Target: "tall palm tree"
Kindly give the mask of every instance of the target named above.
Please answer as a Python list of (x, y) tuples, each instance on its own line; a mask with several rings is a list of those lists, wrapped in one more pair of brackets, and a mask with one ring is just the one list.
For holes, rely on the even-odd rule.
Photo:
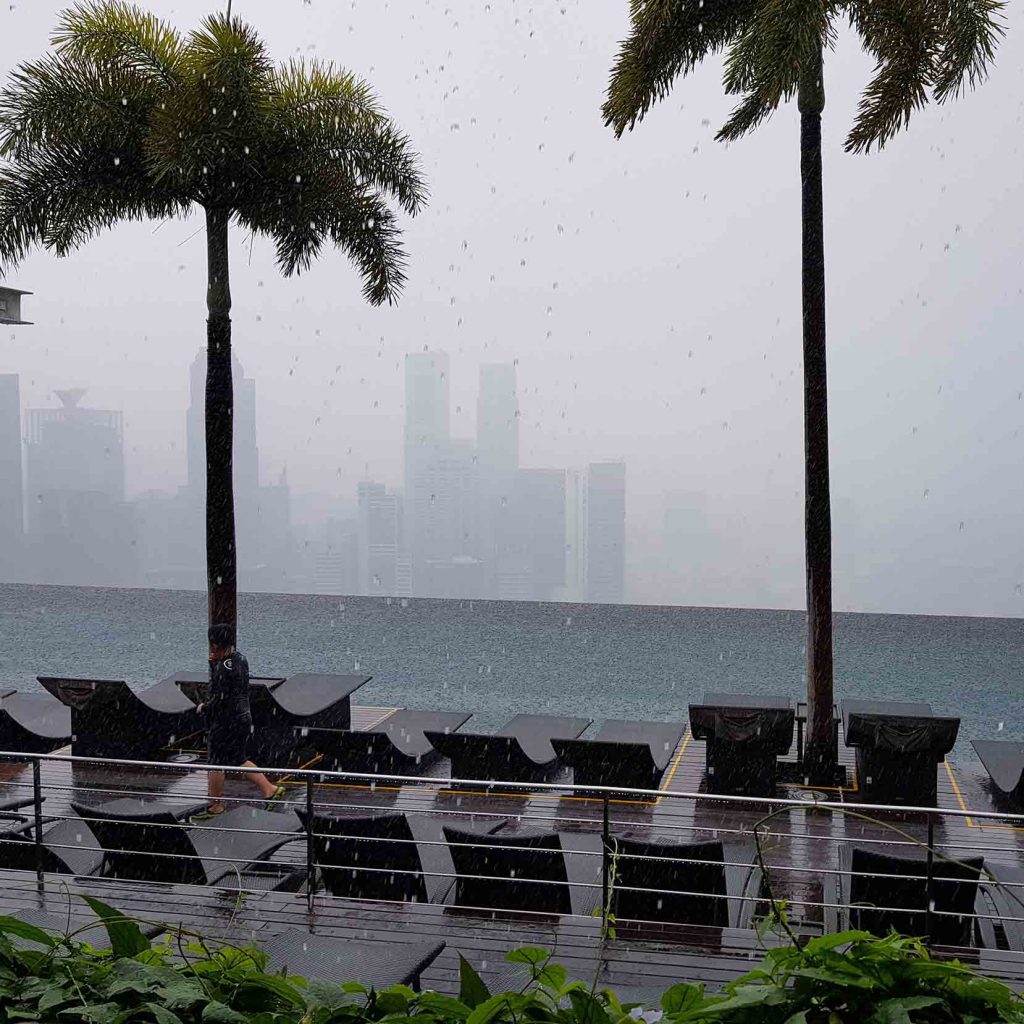
[(831, 551), (827, 402), (821, 124), (824, 107), (823, 55), (834, 46), (839, 21), (848, 20), (877, 64), (844, 147), (849, 152), (867, 152), (888, 142), (932, 96), (941, 104), (984, 79), (1002, 31), (1002, 0), (814, 0), (791, 4), (768, 0), (631, 0), (631, 33), (622, 45), (612, 72), (602, 114), (618, 137), (641, 120), (654, 102), (668, 95), (676, 78), (691, 73), (704, 58), (725, 51), (724, 90), (743, 97), (717, 136), (721, 140), (736, 140), (765, 121), (783, 101), (796, 96), (799, 111), (802, 194), (802, 279), (805, 479), (805, 549), (808, 622), (807, 662), (808, 722), (807, 767), (813, 781), (825, 781), (834, 775), (837, 755), (832, 724), (833, 678)]
[(204, 211), (208, 260), (206, 418), (206, 549), (210, 622), (237, 624), (236, 560), (232, 471), (232, 373), (228, 237), (231, 224), (274, 240), (279, 268), (286, 276), (303, 271), (329, 242), (350, 256), (362, 278), (365, 298), (374, 305), (396, 300), (404, 282), (405, 256), (392, 203), (414, 215), (426, 201), (426, 187), (408, 139), (380, 107), (366, 82), (329, 64), (296, 62), (274, 67), (254, 29), (227, 14), (211, 16), (184, 38), (157, 17), (121, 0), (77, 4), (61, 16), (50, 54), (16, 68), (0, 97), (0, 270), (14, 266), (36, 245), (65, 256), (101, 230), (123, 221), (176, 218), (199, 206)]

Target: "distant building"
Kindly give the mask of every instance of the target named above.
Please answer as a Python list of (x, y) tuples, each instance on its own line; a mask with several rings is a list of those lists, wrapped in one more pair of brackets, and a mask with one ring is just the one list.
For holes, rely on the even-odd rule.
[(357, 567), (357, 593), (364, 595), (409, 596), (411, 580), (407, 570), (407, 559), (403, 558), (404, 535), (401, 498), (391, 492), (382, 484), (365, 480), (357, 486), (358, 520)]
[(0, 379), (0, 581), (18, 578), (22, 565), (24, 530), (22, 440), (19, 377), (12, 374), (1, 374)]
[(35, 409), (28, 412), (27, 474), (28, 486), (28, 529), (35, 577), (44, 582), (85, 585), (133, 585), (138, 579), (137, 524), (134, 509), (125, 503), (125, 473), (122, 412), (81, 407), (84, 388), (56, 392), (61, 404), (58, 408)]
[(334, 519), (330, 520), (318, 531), (319, 535), (314, 542), (312, 578), (313, 593), (336, 595), (350, 595), (358, 593), (358, 521), (354, 519)]
[(586, 592), (588, 602), (621, 603), (625, 601), (625, 488), (626, 468), (624, 462), (598, 462), (588, 466), (586, 497)]
[(33, 293), (4, 286), (0, 286), (0, 325), (28, 325), (32, 322), (21, 320), (21, 297)]

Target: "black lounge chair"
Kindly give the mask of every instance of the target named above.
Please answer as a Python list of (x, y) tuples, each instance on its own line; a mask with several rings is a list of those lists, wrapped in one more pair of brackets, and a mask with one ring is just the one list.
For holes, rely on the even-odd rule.
[(557, 832), (521, 832), (507, 836), (491, 834), (482, 830), (467, 830), (444, 826), (443, 831), (457, 876), (451, 905), (465, 908), (560, 915), (572, 913), (571, 893), (561, 838)]
[(612, 901), (613, 912), (619, 921), (741, 928), (750, 928), (761, 884), (761, 876), (750, 844), (715, 841), (681, 844), (645, 841), (613, 836), (612, 849), (616, 857)]
[(435, 712), (403, 709), (397, 711), (367, 730), (326, 729), (303, 726), (296, 729), (300, 751), (311, 756), (322, 754), (321, 766), (330, 770), (376, 774), (411, 774), (441, 756), (426, 736), (426, 732), (452, 733), (467, 721), (471, 715), (461, 712)]
[(195, 827), (186, 827), (181, 821), (198, 808), (144, 801), (134, 798), (120, 798), (97, 807), (72, 801), (72, 807), (88, 824), (103, 848), (103, 876), (138, 881), (208, 885), (243, 876), (244, 887), (290, 887), (292, 879), (255, 867), (296, 836), (301, 826), (294, 812), (280, 813), (239, 806)]
[(1024, 804), (1024, 743), (1013, 741), (973, 740), (972, 745), (989, 776), (994, 787), (1000, 803), (1019, 810)]
[[(983, 928), (993, 920), (999, 925), (1006, 939), (1006, 946), (1012, 951), (1024, 953), (1024, 868), (1015, 865), (991, 861), (986, 858), (985, 873), (991, 881), (982, 881), (981, 886), (989, 904), (987, 911), (988, 917), (979, 919), (979, 927)], [(985, 941), (985, 946), (994, 948), (998, 940)]]
[(357, 981), (374, 990), (382, 990), (398, 984), (405, 984), (419, 992), (421, 975), (445, 949), (445, 942), (409, 943), (398, 941), (356, 941), (316, 934), (300, 929), (292, 929), (259, 943), (268, 957), (268, 968), (274, 972), (283, 970), (307, 979), (342, 984), (349, 981)]
[[(0, 798), (0, 820), (24, 820), (26, 816), (22, 811), (34, 803), (34, 798), (31, 794)], [(46, 800), (45, 795), (41, 800)]]
[(44, 831), (41, 845), (36, 846), (34, 822), (30, 821), (11, 825), (8, 829), (0, 830), (0, 869), (34, 871), (41, 865), (45, 873), (85, 876), (99, 874), (103, 861), (103, 851), (92, 832), (85, 822), (75, 818), (54, 820), (49, 818), (44, 820)]
[(382, 813), (344, 817), (315, 813), (311, 820), (302, 808), (298, 812), (307, 830), (312, 826), (315, 857), (324, 888), (333, 896), (352, 899), (441, 903), (452, 885), (450, 860), (440, 843), (442, 837), (436, 821), (416, 814), (409, 818), (403, 813)]
[(0, 752), (48, 753), (70, 744), (72, 736), (71, 713), (65, 705), (47, 695), (13, 691), (0, 701)]
[(856, 700), (841, 703), (845, 744), (855, 748), (859, 799), (869, 802), (915, 806), (935, 806), (937, 802), (937, 767), (956, 743), (960, 719), (955, 717), (934, 717), (928, 704)]
[(561, 761), (572, 768), (574, 785), (578, 787), (600, 786), (627, 789), (657, 789), (684, 731), (683, 725), (674, 723), (611, 720), (604, 722), (594, 740), (578, 739), (573, 740), (553, 739), (552, 745)]
[(49, 693), (71, 709), (72, 754), (85, 757), (151, 760), (161, 759), (169, 748), (200, 732), (203, 727), (197, 711), (175, 686), (173, 676), (145, 690), (135, 692), (123, 680), (102, 680), (56, 677), (39, 677), (39, 681)]
[[(85, 903), (72, 903), (70, 913), (66, 910), (58, 913), (39, 908), (27, 908), (11, 914), (13, 918), (41, 929), (58, 939), (70, 937), (76, 942), (84, 942), (99, 950), (109, 950), (111, 945), (106, 926), (107, 919), (96, 916)], [(7, 934), (16, 948), (32, 948), (43, 949), (42, 945), (16, 935)], [(160, 933), (160, 926), (133, 921), (148, 938)], [(116, 915), (111, 921), (123, 920), (124, 915)]]
[(695, 739), (705, 741), (707, 783), (709, 792), (734, 795), (771, 796), (775, 794), (777, 782), (777, 759), (788, 753), (793, 741), (795, 712), (790, 701), (783, 697), (708, 693), (701, 704), (689, 705), (690, 728)]
[(937, 855), (933, 857), (932, 878), (932, 913), (928, 914), (927, 860), (925, 851), (898, 853), (858, 847), (843, 842), (839, 848), (838, 899), (823, 902), (839, 904), (839, 909), (825, 907), (827, 932), (859, 929), (883, 937), (891, 931), (927, 938), (939, 945), (973, 947), (981, 944), (974, 914), (989, 914), (979, 882), (985, 866), (984, 858), (957, 857), (956, 863)]
[(590, 719), (520, 714), (516, 716), (494, 734), (459, 732), (425, 731), (426, 737), (441, 755), (451, 760), (451, 774), (454, 779), (486, 782), (535, 782), (548, 780), (561, 766), (552, 744), (555, 739), (577, 739), (591, 723)]

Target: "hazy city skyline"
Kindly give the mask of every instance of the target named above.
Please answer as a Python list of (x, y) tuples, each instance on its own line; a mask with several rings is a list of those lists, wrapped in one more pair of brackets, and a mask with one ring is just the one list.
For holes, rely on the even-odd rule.
[[(298, 521), (326, 502), (350, 501), (362, 478), (402, 487), (404, 352), (443, 349), (452, 354), (452, 435), (473, 438), (479, 365), (518, 359), (522, 466), (580, 466), (597, 457), (627, 462), (630, 600), (797, 607), (803, 602), (796, 113), (786, 108), (757, 137), (726, 148), (711, 141), (728, 108), (713, 63), (680, 86), (637, 135), (615, 142), (597, 113), (616, 42), (626, 31), (627, 5), (422, 5), (413, 13), (371, 4), (239, 3), (234, 10), (260, 28), (277, 60), (298, 54), (333, 59), (368, 77), (423, 154), (434, 197), (426, 213), (408, 226), (410, 287), (397, 309), (368, 310), (352, 269), (336, 254), (296, 281), (281, 281), (264, 246), (232, 237), (234, 313), (238, 357), (260, 387), (260, 477), (275, 481), (286, 465)], [(1019, 148), (1021, 46), (1011, 30), (989, 83), (950, 108), (928, 108), (881, 156), (849, 157), (840, 144), (866, 73), (866, 59), (843, 39), (827, 62), (826, 193), (837, 609), (1024, 615), (1023, 474), (1024, 360), (1017, 330), (1024, 304), (1018, 280), (1024, 234)], [(24, 313), (36, 326), (1, 330), (0, 372), (20, 373), (23, 407), (49, 406), (56, 389), (83, 386), (96, 406), (125, 410), (127, 494), (174, 489), (188, 476), (182, 414), (188, 400), (187, 366), (203, 337), (205, 254), (194, 221), (117, 228), (66, 261), (35, 254), (8, 282), (31, 290)], [(0, 74), (41, 53), (62, 4), (43, 1), (0, 11)], [(150, 4), (186, 30), (208, 10), (204, 3)]]

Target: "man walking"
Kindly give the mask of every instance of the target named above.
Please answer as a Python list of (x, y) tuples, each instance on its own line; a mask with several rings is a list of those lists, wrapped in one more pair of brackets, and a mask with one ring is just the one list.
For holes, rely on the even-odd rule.
[[(249, 700), (249, 668), (244, 655), (236, 649), (233, 627), (226, 624), (216, 624), (209, 627), (211, 697), (198, 707), (206, 719), (208, 734), (208, 763), (250, 769), (257, 767), (248, 757), (247, 746), (253, 728)], [(226, 810), (222, 801), (225, 776), (224, 771), (210, 771), (208, 775), (209, 814), (221, 814)], [(285, 793), (284, 786), (274, 786), (261, 772), (248, 771), (266, 800), (276, 800)]]

